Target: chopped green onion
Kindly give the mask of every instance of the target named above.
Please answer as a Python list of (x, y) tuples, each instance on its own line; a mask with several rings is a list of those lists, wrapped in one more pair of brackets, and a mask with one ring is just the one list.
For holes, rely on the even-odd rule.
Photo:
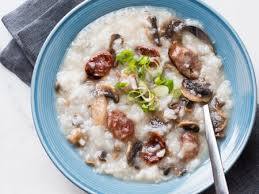
[(155, 78), (154, 83), (159, 86), (159, 85), (163, 85), (167, 87), (168, 87), (170, 93), (173, 89), (174, 85), (173, 80), (168, 79), (164, 77), (164, 76), (160, 74), (160, 75)]
[(161, 85), (160, 86), (156, 86), (153, 90), (153, 92), (154, 92), (156, 96), (160, 97), (164, 97), (168, 95), (169, 93), (169, 88), (167, 86)]
[(145, 76), (147, 71), (149, 67), (150, 61), (149, 57), (145, 56), (143, 56), (138, 60), (137, 65), (137, 69), (138, 77), (143, 80), (145, 79)]
[(157, 85), (163, 85), (164, 81), (164, 78), (161, 74), (159, 75), (155, 78), (154, 83)]
[(138, 64), (141, 66), (145, 66), (150, 64), (150, 60), (148, 56), (143, 56), (139, 59)]
[(137, 70), (136, 62), (137, 62), (134, 58), (128, 62), (127, 65), (127, 66), (124, 70), (125, 73), (127, 74), (131, 74), (131, 73), (135, 74)]
[(121, 89), (128, 86), (128, 83), (126, 82), (119, 82), (115, 84), (115, 88), (120, 89)]
[(138, 89), (129, 91), (128, 96), (128, 100), (136, 103), (142, 108), (143, 112), (150, 112), (155, 111), (156, 107), (155, 99), (155, 95), (154, 92), (150, 91), (145, 82), (140, 80)]
[(174, 87), (174, 83), (173, 80), (171, 80), (167, 79), (163, 85), (167, 86), (169, 90), (170, 93), (172, 91)]
[(173, 97), (173, 98), (178, 99), (182, 94), (181, 89), (179, 88), (175, 89), (171, 92), (171, 93)]
[(116, 60), (117, 62), (121, 64), (129, 63), (134, 57), (134, 52), (132, 50), (128, 49), (121, 51), (118, 55), (117, 53)]

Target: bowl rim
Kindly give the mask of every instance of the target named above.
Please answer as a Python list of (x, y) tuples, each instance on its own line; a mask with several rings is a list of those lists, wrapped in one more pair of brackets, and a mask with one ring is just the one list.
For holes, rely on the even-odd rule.
[[(47, 47), (53, 37), (58, 30), (65, 22), (69, 18), (79, 10), (85, 6), (89, 5), (93, 3), (102, 0), (86, 0), (76, 6), (65, 15), (57, 24), (50, 33), (46, 39), (38, 55), (34, 68), (31, 85), (31, 107), (34, 125), (39, 139), (46, 153), (53, 163), (62, 174), (75, 185), (82, 190), (92, 193), (100, 193), (96, 190), (89, 185), (88, 184), (86, 188), (80, 180), (73, 176), (65, 168), (55, 155), (50, 149), (43, 136), (41, 132), (42, 129), (39, 125), (39, 120), (37, 116), (37, 112), (35, 108), (36, 107), (36, 103), (34, 99), (37, 82), (37, 76), (41, 62), (42, 58)], [(231, 168), (238, 159), (245, 148), (251, 134), (253, 125), (254, 125), (256, 112), (257, 102), (257, 85), (256, 81), (255, 74), (252, 62), (247, 50), (243, 42), (237, 33), (224, 17), (213, 8), (200, 0), (188, 0), (200, 5), (204, 9), (208, 11), (213, 15), (218, 18), (221, 23), (225, 26), (229, 33), (233, 36), (235, 40), (242, 52), (245, 57), (246, 61), (248, 65), (249, 72), (251, 76), (253, 92), (254, 100), (252, 106), (252, 110), (251, 121), (247, 130), (246, 136), (244, 137), (243, 141), (244, 143), (240, 147), (234, 158), (229, 165), (225, 167), (224, 171), (226, 172), (231, 169)], [(195, 192), (199, 193), (203, 191), (213, 184), (213, 180), (209, 182), (206, 182), (203, 186), (196, 190)]]

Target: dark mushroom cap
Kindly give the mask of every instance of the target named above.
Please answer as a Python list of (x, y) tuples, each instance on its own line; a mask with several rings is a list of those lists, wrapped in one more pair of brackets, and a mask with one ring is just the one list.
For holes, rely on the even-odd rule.
[(181, 110), (179, 109), (183, 108), (186, 110), (184, 111), (190, 112), (194, 111), (193, 110), (194, 103), (188, 99), (184, 97), (181, 97), (178, 102), (174, 102), (169, 104), (168, 106), (170, 109), (177, 110)]
[(148, 19), (151, 25), (151, 29), (150, 32), (151, 36), (149, 36), (150, 40), (157, 46), (161, 46), (162, 45), (160, 39), (160, 37), (158, 29), (157, 20), (156, 16), (151, 16), (149, 17), (148, 18)]
[(183, 32), (189, 32), (195, 36), (206, 44), (210, 46), (215, 53), (216, 51), (213, 41), (210, 38), (207, 33), (204, 32), (204, 30), (197, 26), (189, 25), (187, 25), (184, 21), (177, 19), (173, 19), (168, 21), (162, 25), (162, 36), (166, 37), (166, 38), (174, 40), (182, 37)]
[(225, 133), (225, 127), (226, 129), (228, 119), (227, 118), (222, 109), (222, 108), (225, 104), (224, 102), (220, 102), (217, 98), (214, 98), (210, 104), (210, 113), (213, 126), (215, 134), (215, 136), (220, 138), (224, 137)]
[(186, 120), (181, 121), (178, 125), (178, 127), (182, 128), (187, 131), (198, 132), (199, 132), (200, 129), (198, 124), (197, 123), (197, 122)]
[(109, 47), (109, 51), (112, 55), (113, 56), (113, 60), (115, 61), (113, 65), (115, 68), (118, 64), (115, 60), (116, 56), (116, 52), (114, 48), (114, 47), (117, 42), (114, 41), (121, 39), (120, 40), (119, 44), (122, 46), (124, 44), (124, 40), (122, 36), (119, 34), (112, 34), (110, 38)]
[(202, 102), (206, 103), (210, 101), (211, 98), (213, 93), (211, 89), (210, 88), (210, 84), (206, 82), (203, 80), (198, 79), (196, 80), (184, 79), (182, 83), (182, 85), (181, 90), (183, 95), (188, 99), (194, 102)]
[(136, 157), (139, 151), (141, 151), (142, 147), (143, 147), (143, 143), (139, 140), (135, 139), (137, 140), (129, 141), (128, 144), (126, 154), (127, 162), (129, 166), (134, 166), (135, 160)]
[(120, 99), (120, 98), (119, 94), (113, 86), (105, 84), (100, 84), (102, 85), (98, 85), (97, 88), (97, 89), (100, 95), (104, 95), (104, 96), (113, 100), (115, 102), (113, 103), (118, 103)]

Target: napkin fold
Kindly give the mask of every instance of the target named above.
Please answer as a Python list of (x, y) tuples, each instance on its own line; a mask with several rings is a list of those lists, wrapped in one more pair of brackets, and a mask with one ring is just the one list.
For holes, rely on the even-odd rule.
[(0, 56), (0, 62), (7, 68), (14, 73), (23, 81), (28, 85), (30, 85), (33, 68), (37, 58), (39, 52), (45, 40), (51, 31), (64, 15), (77, 5), (84, 0), (28, 0), (22, 5), (2, 18), (2, 21), (7, 29), (10, 33), (12, 35), (13, 39), (1, 53)]
[[(22, 5), (2, 18), (2, 22), (11, 34), (13, 38), (0, 55), (0, 62), (8, 69), (14, 73), (24, 82), (28, 85), (30, 85), (33, 68), (38, 54), (46, 38), (60, 19), (74, 7), (84, 0), (28, 0)], [(257, 113), (256, 122), (253, 129), (252, 134), (246, 147), (240, 158), (226, 175), (230, 193), (237, 194), (254, 194), (259, 193), (259, 181), (258, 179), (259, 175), (258, 168), (259, 154), (257, 153), (259, 150), (258, 140), (259, 126), (259, 108), (257, 108)], [(212, 186), (202, 193), (205, 194), (210, 194), (215, 193), (214, 187)]]

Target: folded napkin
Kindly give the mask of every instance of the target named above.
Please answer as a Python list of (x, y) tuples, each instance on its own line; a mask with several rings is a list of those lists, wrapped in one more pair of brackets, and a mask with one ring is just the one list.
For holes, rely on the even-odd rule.
[[(74, 7), (84, 0), (28, 0), (17, 9), (3, 17), (2, 21), (13, 37), (13, 39), (1, 53), (0, 56), (0, 62), (7, 68), (18, 76), (23, 81), (27, 84), (30, 85), (33, 68), (40, 49), (49, 33), (61, 18)], [(239, 194), (243, 193), (252, 194), (259, 193), (258, 167), (259, 155), (255, 153), (258, 149), (258, 143), (256, 146), (256, 141), (258, 141), (259, 123), (259, 109), (258, 107), (256, 122), (250, 139), (242, 155), (226, 176), (229, 187), (230, 193)], [(215, 193), (213, 186), (202, 193), (207, 194)]]
[(13, 39), (1, 53), (0, 56), (0, 62), (7, 68), (11, 71), (15, 73), (19, 78), (27, 84), (30, 85), (32, 75), (33, 67), (36, 61), (39, 51), (50, 32), (62, 17), (77, 5), (84, 0), (28, 0), (22, 5), (18, 8), (2, 18), (2, 21), (6, 27), (13, 37)]

